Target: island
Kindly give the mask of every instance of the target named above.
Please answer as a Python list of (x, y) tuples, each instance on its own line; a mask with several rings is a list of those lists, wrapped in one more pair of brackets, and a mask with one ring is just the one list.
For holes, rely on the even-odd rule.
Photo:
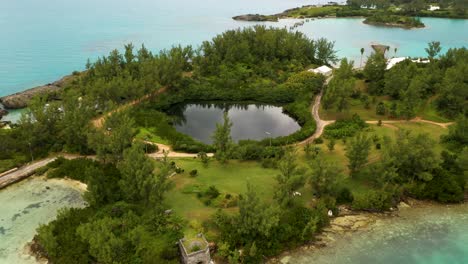
[(419, 18), (400, 16), (402, 15), (390, 15), (382, 14), (378, 13), (380, 14), (375, 14), (366, 18), (363, 22), (363, 23), (371, 25), (381, 26), (396, 27), (400, 27), (409, 29), (414, 28), (421, 28), (425, 27), (424, 22), (423, 24)]
[(466, 6), (459, 6), (456, 1), (446, 7), (434, 9), (431, 5), (428, 9), (425, 4), (416, 4), (412, 3), (396, 5), (384, 2), (375, 4), (369, 3), (362, 3), (358, 1), (348, 1), (346, 5), (340, 5), (335, 3), (331, 3), (326, 5), (305, 5), (301, 7), (289, 9), (277, 14), (269, 15), (254, 14), (236, 16), (232, 18), (236, 20), (264, 22), (269, 21), (276, 22), (280, 19), (290, 18), (301, 19), (316, 18), (339, 17), (362, 17), (366, 18), (363, 22), (370, 25), (383, 26), (400, 27), (409, 29), (414, 28), (421, 28), (425, 26), (418, 17), (434, 17), (457, 18), (467, 19), (468, 17)]

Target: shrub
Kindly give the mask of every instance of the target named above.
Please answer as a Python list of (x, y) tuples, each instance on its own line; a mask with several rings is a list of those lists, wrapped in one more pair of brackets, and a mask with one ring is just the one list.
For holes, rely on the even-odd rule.
[(195, 169), (191, 171), (189, 172), (191, 173), (189, 173), (191, 177), (196, 177), (198, 173), (199, 172)]
[(329, 138), (342, 139), (353, 136), (364, 128), (368, 126), (357, 114), (354, 114), (352, 118), (348, 119), (344, 119), (338, 120), (334, 123), (330, 125), (325, 128), (325, 137)]
[(342, 204), (349, 203), (353, 202), (353, 196), (350, 190), (346, 187), (344, 187), (339, 191), (336, 199), (336, 203), (338, 204)]
[(143, 146), (145, 152), (148, 153), (154, 153), (159, 151), (159, 149), (157, 145), (155, 144), (145, 142)]
[(391, 197), (389, 194), (382, 190), (377, 191), (373, 190), (368, 191), (363, 193), (353, 194), (354, 198), (352, 204), (352, 208), (356, 210), (379, 211), (387, 210), (391, 207), (392, 203)]
[(386, 108), (384, 103), (383, 102), (379, 102), (376, 107), (376, 114), (379, 115), (385, 115), (386, 111)]
[(323, 139), (320, 137), (313, 140), (315, 141), (312, 141), (316, 144), (322, 144), (323, 143)]
[(59, 157), (53, 162), (48, 165), (48, 167), (53, 169), (48, 173), (48, 178), (62, 178), (66, 177), (86, 183), (89, 180), (85, 178), (84, 169), (91, 167), (99, 167), (99, 163), (95, 161), (89, 159), (81, 158), (71, 160), (67, 160), (62, 157)]
[(213, 199), (219, 196), (220, 194), (219, 190), (214, 186), (213, 185), (209, 187), (205, 192), (205, 196), (210, 197), (208, 198)]

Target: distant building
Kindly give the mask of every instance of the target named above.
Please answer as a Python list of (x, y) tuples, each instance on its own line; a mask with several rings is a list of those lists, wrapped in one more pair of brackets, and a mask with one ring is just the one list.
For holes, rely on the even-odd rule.
[(429, 11), (433, 11), (440, 10), (440, 7), (439, 6), (431, 5), (430, 5), (428, 9)]
[(405, 57), (396, 57), (398, 58), (393, 58), (389, 59), (387, 63), (386, 70), (388, 70), (395, 66), (396, 64), (401, 62), (409, 58)]
[(211, 261), (209, 245), (205, 237), (200, 233), (196, 238), (190, 239), (183, 238), (179, 240), (179, 247), (181, 252), (182, 262), (184, 264), (207, 264), (214, 263)]
[(325, 65), (319, 67), (314, 69), (310, 69), (309, 72), (313, 72), (319, 74), (321, 74), (325, 76), (330, 76), (332, 73), (332, 68), (329, 67)]
[[(393, 58), (389, 59), (387, 63), (386, 70), (388, 70), (395, 66), (397, 64), (408, 59), (411, 59), (408, 57), (396, 57), (398, 58)], [(431, 62), (427, 59), (422, 59), (418, 58), (420, 59), (415, 59), (411, 60), (412, 62), (417, 63), (427, 63)]]

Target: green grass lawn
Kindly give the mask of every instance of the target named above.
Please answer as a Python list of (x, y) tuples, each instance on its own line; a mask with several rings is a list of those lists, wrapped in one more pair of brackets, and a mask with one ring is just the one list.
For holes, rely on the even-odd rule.
[[(247, 182), (252, 184), (261, 199), (267, 202), (271, 202), (277, 185), (276, 177), (280, 172), (275, 169), (263, 168), (259, 162), (245, 162), (232, 160), (227, 164), (223, 165), (212, 159), (206, 168), (198, 159), (187, 158), (173, 159), (177, 165), (186, 171), (171, 177), (174, 187), (168, 192), (166, 199), (168, 206), (178, 215), (184, 218), (187, 222), (184, 232), (187, 236), (193, 236), (202, 231), (207, 237), (211, 238), (217, 234), (212, 230), (207, 230), (202, 227), (202, 223), (210, 219), (213, 214), (220, 208), (215, 205), (205, 205), (201, 199), (197, 197), (197, 190), (202, 192), (212, 185), (220, 191), (220, 197), (230, 194), (234, 196), (245, 193)], [(336, 140), (334, 151), (329, 151), (327, 147), (328, 140), (324, 139), (324, 144), (318, 144), (325, 159), (334, 162), (342, 169), (343, 177), (342, 186), (346, 186), (354, 193), (366, 192), (372, 188), (369, 179), (354, 178), (348, 177), (348, 173), (345, 143), (341, 140)], [(371, 136), (376, 135), (381, 139), (385, 136), (394, 138), (398, 129), (406, 129), (416, 133), (428, 133), (431, 138), (438, 142), (441, 135), (448, 133), (448, 129), (425, 123), (416, 123), (403, 121), (387, 126), (370, 125), (364, 131)], [(309, 177), (313, 163), (310, 157), (306, 157), (302, 146), (297, 146), (298, 164), (307, 168), (307, 177)], [(302, 200), (307, 206), (312, 206), (314, 201), (309, 181), (300, 191), (302, 195), (296, 199)], [(378, 151), (373, 143), (369, 159), (370, 163), (380, 159), (382, 149)], [(237, 207), (222, 208), (225, 212), (232, 213), (237, 211)], [(190, 177), (189, 172), (196, 169), (199, 174), (195, 177)], [(442, 146), (438, 145), (436, 150), (441, 152)]]
[(322, 7), (304, 7), (288, 12), (288, 16), (297, 18), (300, 17), (315, 17), (331, 15), (336, 15), (336, 11), (341, 9), (341, 7), (335, 6), (324, 6)]
[(420, 107), (417, 112), (418, 113), (417, 115), (426, 120), (428, 120), (436, 122), (441, 122), (443, 123), (453, 121), (440, 115), (437, 111), (433, 103), (433, 102), (435, 98), (430, 98), (430, 99), (423, 103)]
[(157, 143), (168, 145), (169, 145), (169, 141), (164, 139), (157, 135), (153, 128), (149, 128), (139, 127), (138, 130), (138, 132), (135, 138), (138, 139), (143, 140), (147, 140), (152, 142)]
[[(170, 207), (174, 209), (176, 213), (182, 216), (188, 220), (195, 219), (203, 221), (209, 218), (211, 214), (215, 212), (217, 208), (213, 206), (207, 206), (197, 197), (195, 193), (187, 193), (192, 189), (197, 189), (206, 190), (209, 186), (214, 185), (220, 192), (222, 196), (227, 194), (236, 195), (246, 193), (247, 182), (250, 182), (255, 188), (259, 196), (264, 199), (272, 199), (276, 180), (277, 170), (264, 168), (257, 162), (248, 162), (232, 161), (224, 165), (212, 160), (206, 168), (198, 159), (174, 159), (177, 165), (185, 170), (184, 173), (175, 175), (171, 178), (175, 186), (167, 195), (167, 200)], [(189, 172), (195, 169), (199, 172), (197, 177), (190, 177)]]

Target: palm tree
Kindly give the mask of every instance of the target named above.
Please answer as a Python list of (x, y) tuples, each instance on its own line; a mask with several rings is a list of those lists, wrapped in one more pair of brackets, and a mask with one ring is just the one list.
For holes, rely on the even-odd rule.
[(389, 52), (390, 48), (390, 46), (387, 46), (386, 48), (387, 54)]
[(362, 66), (362, 60), (363, 54), (365, 50), (364, 48), (361, 48), (360, 52), (361, 54), (360, 69)]
[(395, 58), (397, 53), (397, 48), (395, 46), (394, 50)]

